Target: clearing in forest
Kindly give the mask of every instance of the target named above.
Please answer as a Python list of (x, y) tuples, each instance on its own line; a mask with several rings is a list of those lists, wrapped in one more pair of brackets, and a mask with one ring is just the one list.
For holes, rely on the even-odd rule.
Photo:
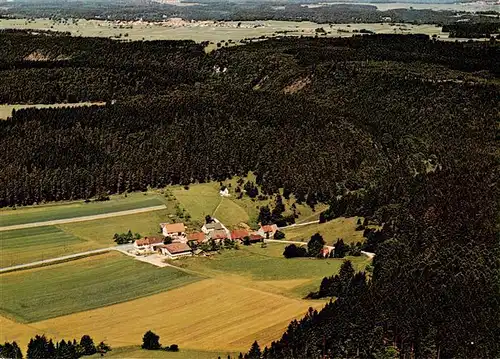
[(363, 231), (356, 231), (357, 221), (359, 217), (348, 217), (350, 218), (341, 217), (321, 224), (318, 223), (309, 225), (292, 227), (284, 229), (285, 236), (285, 240), (296, 241), (308, 241), (314, 233), (320, 233), (323, 237), (327, 245), (334, 245), (338, 238), (342, 238), (345, 243), (349, 243), (364, 242)]

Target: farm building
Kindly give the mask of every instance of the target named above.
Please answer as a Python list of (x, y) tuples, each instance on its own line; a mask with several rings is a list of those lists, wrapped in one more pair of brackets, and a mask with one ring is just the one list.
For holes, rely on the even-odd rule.
[(267, 225), (261, 226), (259, 230), (258, 229), (258, 234), (265, 238), (273, 238), (274, 235), (278, 229), (277, 225), (273, 224), (271, 225)]
[(166, 223), (162, 223), (160, 224), (162, 231), (163, 235), (166, 237), (170, 237), (176, 242), (186, 242), (187, 240), (185, 231), (185, 227), (183, 223), (176, 223), (170, 224)]
[(163, 245), (158, 247), (160, 253), (172, 259), (184, 256), (192, 256), (192, 249), (185, 243), (170, 243), (172, 244)]
[(202, 243), (206, 241), (207, 239), (205, 233), (201, 232), (196, 232), (194, 233), (188, 233), (187, 236), (187, 241), (194, 241), (198, 243)]
[(202, 230), (205, 234), (209, 235), (209, 237), (215, 239), (212, 234), (212, 232), (218, 231), (218, 235), (216, 236), (220, 237), (221, 236), (221, 232), (219, 231), (224, 231), (226, 236), (222, 238), (230, 238), (231, 234), (229, 230), (219, 221), (215, 218), (212, 218), (212, 222), (211, 223), (207, 223), (203, 225)]
[(233, 240), (242, 242), (243, 241), (245, 237), (249, 236), (249, 232), (247, 230), (243, 229), (239, 229), (231, 231), (231, 239)]
[(223, 190), (221, 187), (220, 194), (223, 197), (230, 197), (229, 191), (227, 187), (223, 187)]
[(134, 242), (134, 248), (139, 251), (143, 252), (144, 251), (155, 251), (157, 247), (163, 245), (163, 243), (164, 239), (160, 237), (145, 237)]
[(264, 239), (265, 238), (261, 235), (257, 233), (253, 233), (249, 235), (249, 239), (251, 243), (260, 242), (262, 242)]
[(216, 241), (223, 241), (223, 240), (231, 237), (228, 235), (227, 231), (223, 229), (220, 229), (210, 232), (209, 236), (211, 240), (212, 239)]

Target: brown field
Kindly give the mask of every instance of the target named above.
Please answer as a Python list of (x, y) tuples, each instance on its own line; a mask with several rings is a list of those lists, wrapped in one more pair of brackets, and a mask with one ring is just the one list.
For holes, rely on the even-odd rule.
[(202, 350), (228, 350), (232, 351), (247, 350), (256, 338), (262, 346), (280, 337), (290, 320), (302, 317), (310, 306), (321, 307), (324, 302), (293, 299), (215, 279), (208, 279), (163, 293), (119, 304), (33, 323), (29, 326), (15, 323), (0, 317), (2, 331), (1, 340), (16, 340), (24, 347), (35, 332), (44, 333), (55, 338), (78, 338), (85, 334), (89, 334), (97, 341), (104, 340), (113, 347), (136, 345), (140, 344), (143, 333), (150, 329), (157, 333), (165, 343), (176, 343), (182, 348)]

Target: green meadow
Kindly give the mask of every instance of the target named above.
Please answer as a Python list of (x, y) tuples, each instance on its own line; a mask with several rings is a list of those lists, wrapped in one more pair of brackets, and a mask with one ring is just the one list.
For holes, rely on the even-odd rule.
[(14, 209), (6, 209), (0, 210), (0, 227), (6, 226), (71, 218), (85, 216), (97, 215), (162, 205), (165, 202), (156, 194), (152, 194), (134, 193), (127, 196), (114, 196), (108, 201), (86, 203), (83, 201), (72, 202), (60, 204), (36, 205)]
[(50, 266), (0, 275), (0, 289), (1, 295), (0, 313), (23, 323), (33, 322), (119, 303), (173, 289), (201, 279), (201, 277), (171, 268), (159, 268), (147, 263), (139, 262), (117, 252), (104, 254)]

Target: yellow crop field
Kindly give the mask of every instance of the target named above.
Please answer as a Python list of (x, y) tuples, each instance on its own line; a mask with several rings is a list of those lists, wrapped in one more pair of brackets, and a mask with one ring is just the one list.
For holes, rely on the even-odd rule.
[[(265, 345), (279, 338), (292, 319), (302, 317), (310, 306), (321, 307), (323, 302), (294, 299), (246, 287), (216, 279), (207, 279), (181, 288), (115, 305), (32, 323), (30, 327), (58, 338), (78, 338), (87, 333), (98, 341), (104, 340), (113, 347), (136, 345), (140, 344), (144, 333), (148, 330), (152, 330), (159, 335), (165, 345), (176, 343), (182, 348), (213, 351), (246, 351), (254, 340), (258, 340), (261, 345)], [(13, 332), (7, 327), (2, 335), (3, 340), (16, 340), (25, 346), (33, 332)]]

